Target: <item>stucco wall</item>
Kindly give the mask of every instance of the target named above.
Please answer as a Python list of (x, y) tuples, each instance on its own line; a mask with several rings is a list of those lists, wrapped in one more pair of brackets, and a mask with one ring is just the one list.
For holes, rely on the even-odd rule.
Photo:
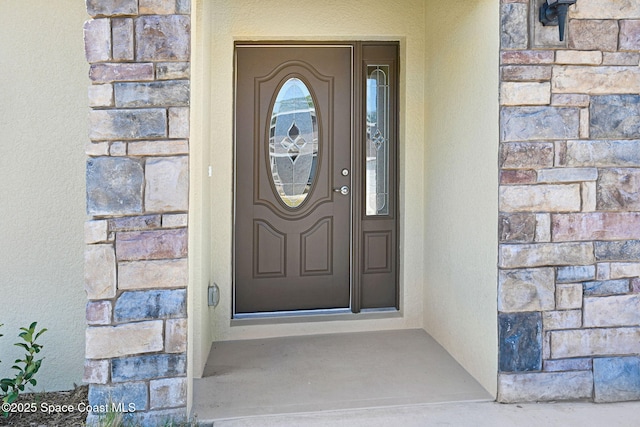
[(44, 360), (38, 379), (37, 391), (72, 389), (74, 383), (81, 383), (84, 357), (85, 297), (83, 287), (83, 228), (85, 205), (83, 147), (87, 139), (86, 108), (87, 67), (83, 51), (82, 25), (86, 17), (84, 2), (73, 0), (3, 0), (0, 5), (0, 123), (0, 256), (0, 323), (5, 323), (0, 332), (6, 336), (0, 338), (0, 377), (8, 375), (13, 361), (21, 353), (12, 344), (17, 341), (18, 328), (34, 321), (50, 330), (41, 337)]
[(425, 80), (425, 122), (426, 134), (425, 157), (425, 249), (424, 328), (450, 352), (491, 393), (496, 394), (497, 349), (496, 302), (497, 270), (497, 191), (498, 113), (499, 3), (491, 0), (455, 0), (446, 2), (427, 2), (426, 17), (426, 37), (427, 51)]
[[(212, 76), (211, 78), (210, 55), (213, 41), (211, 37), (212, 25), (211, 14), (213, 2), (201, 0), (192, 2), (191, 75), (191, 107), (190, 188), (190, 205), (189, 248), (190, 252), (188, 306), (189, 329), (188, 334), (188, 378), (200, 377), (209, 353), (214, 331), (211, 313), (212, 309), (208, 307), (207, 288), (211, 274), (211, 225), (212, 205), (210, 180), (208, 174), (210, 147), (205, 141), (211, 141), (211, 126), (210, 121)], [(193, 381), (188, 381), (188, 412), (193, 399)]]

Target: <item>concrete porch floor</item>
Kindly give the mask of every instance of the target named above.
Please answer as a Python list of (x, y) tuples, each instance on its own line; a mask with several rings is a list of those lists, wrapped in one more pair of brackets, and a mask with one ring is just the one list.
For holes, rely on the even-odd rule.
[(249, 417), (329, 411), (459, 402), (493, 401), (493, 397), (473, 378), (432, 338), (422, 330), (398, 330), (392, 331), (307, 336), (213, 343), (203, 378), (194, 381), (194, 412), (199, 421), (218, 423), (223, 420), (237, 420)]
[(214, 343), (203, 378), (194, 381), (194, 414), (202, 426), (229, 427), (275, 427), (322, 426), (376, 427), (400, 425), (410, 427), (437, 426), (512, 427), (569, 426), (637, 427), (640, 402), (598, 404), (583, 402), (500, 405), (422, 329), (366, 333), (311, 336)]

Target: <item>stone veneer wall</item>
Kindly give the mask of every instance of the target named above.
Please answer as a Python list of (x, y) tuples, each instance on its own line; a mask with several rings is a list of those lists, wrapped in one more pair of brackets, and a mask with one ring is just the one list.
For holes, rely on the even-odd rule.
[[(171, 418), (185, 418), (187, 398), (187, 240), (190, 35), (190, 0), (86, 0), (90, 20), (84, 26), (85, 46), (92, 84), (89, 89), (90, 125), (86, 170), (87, 206), (85, 273), (86, 290), (89, 300), (86, 310), (87, 319), (85, 381), (90, 384), (89, 401), (92, 406), (107, 402), (135, 404), (136, 420), (146, 425), (161, 424)], [(95, 414), (88, 417), (90, 423), (96, 420)]]
[(533, 48), (527, 29), (529, 0), (502, 0), (500, 188), (499, 307), (499, 400), (505, 402), (538, 400), (587, 399), (603, 402), (640, 399), (640, 16), (640, 3), (636, 0), (579, 0), (570, 10), (567, 48)]

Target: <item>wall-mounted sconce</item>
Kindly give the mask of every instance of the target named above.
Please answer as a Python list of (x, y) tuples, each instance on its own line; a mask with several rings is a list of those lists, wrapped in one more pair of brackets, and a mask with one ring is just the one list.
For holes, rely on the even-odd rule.
[(559, 26), (559, 40), (564, 41), (565, 26), (568, 7), (576, 3), (576, 0), (546, 0), (540, 8), (539, 21), (545, 26)]

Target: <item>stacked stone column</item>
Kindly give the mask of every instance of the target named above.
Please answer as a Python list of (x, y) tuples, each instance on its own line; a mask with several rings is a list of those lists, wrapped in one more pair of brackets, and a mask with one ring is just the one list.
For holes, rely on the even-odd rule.
[(587, 399), (603, 402), (640, 399), (640, 95), (640, 3), (636, 0), (580, 0), (570, 9), (567, 46), (542, 47), (525, 24), (534, 25), (533, 0), (502, 0), (500, 188), (499, 309), (499, 400), (507, 402), (540, 400)]
[[(86, 224), (85, 285), (88, 298), (87, 314), (85, 381), (90, 384), (89, 401), (91, 405), (114, 403), (126, 410), (135, 409), (135, 413), (127, 415), (144, 425), (154, 425), (186, 417), (187, 363), (187, 246), (190, 29), (190, 0), (86, 0), (90, 18), (84, 27), (86, 57), (90, 64), (89, 113), (90, 126), (86, 170), (88, 220)], [(91, 414), (88, 422), (95, 421), (96, 414)]]

